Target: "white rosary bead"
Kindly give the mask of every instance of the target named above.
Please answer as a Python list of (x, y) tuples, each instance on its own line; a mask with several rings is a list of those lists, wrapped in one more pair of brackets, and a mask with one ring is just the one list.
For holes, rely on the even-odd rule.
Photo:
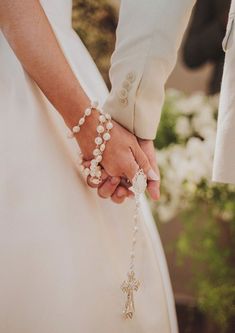
[(95, 173), (95, 176), (98, 178), (102, 177), (101, 176), (101, 172), (98, 168)]
[(134, 259), (135, 257), (135, 256), (134, 252), (131, 252), (131, 258)]
[(95, 170), (91, 169), (93, 170), (90, 170), (90, 176), (93, 177), (95, 176)]
[(103, 138), (105, 141), (109, 141), (111, 137), (109, 133), (105, 133), (103, 136)]
[(104, 128), (102, 125), (99, 125), (97, 128), (97, 132), (101, 134), (102, 133), (103, 133), (105, 129)]
[(89, 176), (90, 172), (90, 169), (89, 168), (85, 168), (84, 171), (85, 176)]
[(95, 138), (95, 142), (97, 145), (101, 145), (103, 141), (101, 137), (97, 137)]
[(83, 117), (79, 120), (79, 124), (80, 126), (84, 124), (85, 120), (85, 118)]
[(97, 165), (95, 164), (91, 164), (90, 169), (91, 171), (95, 171), (97, 169)]
[(106, 146), (105, 147), (105, 143), (102, 143), (99, 148), (102, 153), (104, 151)]
[(102, 156), (100, 155), (98, 155), (95, 160), (96, 160), (97, 163), (100, 163), (102, 160)]
[(92, 180), (91, 178), (91, 182), (94, 184), (98, 185), (100, 182), (101, 181), (97, 178), (93, 178)]
[(113, 127), (113, 126), (112, 122), (109, 121), (106, 126), (107, 130), (111, 130)]
[(85, 115), (87, 116), (91, 115), (92, 110), (90, 109), (92, 108), (87, 108), (85, 111)]
[(80, 127), (77, 125), (75, 126), (74, 126), (72, 130), (74, 134), (75, 133), (78, 133), (80, 131)]
[(95, 150), (94, 148), (93, 155), (96, 156), (97, 156), (101, 154), (101, 150), (97, 148)]
[(99, 121), (102, 123), (104, 123), (106, 121), (106, 117), (104, 115), (100, 115), (99, 117)]
[(105, 117), (107, 120), (111, 120), (111, 116), (107, 113), (106, 112)]
[(85, 168), (83, 165), (80, 165), (80, 171), (83, 172)]

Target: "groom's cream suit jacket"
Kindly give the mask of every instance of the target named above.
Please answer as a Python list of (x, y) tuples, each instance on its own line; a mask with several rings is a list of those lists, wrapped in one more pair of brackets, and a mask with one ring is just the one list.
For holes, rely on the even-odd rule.
[(116, 46), (111, 61), (110, 77), (112, 86), (111, 92), (104, 107), (113, 117), (117, 121), (123, 125), (129, 130), (139, 137), (147, 139), (154, 139), (160, 118), (162, 105), (164, 100), (164, 85), (175, 64), (178, 50), (192, 10), (195, 0), (121, 0), (119, 16), (119, 21), (116, 33)]
[(213, 176), (213, 180), (219, 182), (235, 184), (235, 85), (235, 31), (234, 33), (235, 25), (235, 0), (232, 0), (228, 21), (226, 34), (223, 43), (223, 48), (226, 54), (225, 57), (225, 63), (222, 83), (221, 92), (218, 121), (216, 145), (214, 161)]
[[(139, 137), (146, 139), (154, 139), (160, 119), (161, 111), (164, 99), (164, 85), (175, 64), (178, 50), (192, 10), (195, 0), (121, 0), (118, 26), (116, 36), (117, 37), (115, 50), (112, 56), (110, 74), (112, 89), (103, 108), (112, 114), (113, 118)], [(235, 183), (235, 90), (233, 86), (235, 80), (235, 30), (235, 0), (232, 0), (232, 4), (225, 38), (223, 44), (226, 55), (225, 67), (222, 88), (218, 126), (218, 130), (213, 177), (217, 181)]]

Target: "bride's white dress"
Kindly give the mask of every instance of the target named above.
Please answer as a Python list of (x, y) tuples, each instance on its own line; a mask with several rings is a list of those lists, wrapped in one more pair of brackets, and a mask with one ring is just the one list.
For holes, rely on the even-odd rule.
[[(136, 252), (136, 273), (142, 284), (140, 290), (135, 294), (136, 308), (135, 317), (131, 320), (123, 319), (122, 314), (125, 298), (120, 288), (120, 284), (126, 277), (129, 259), (134, 203), (131, 199), (121, 206), (98, 198), (95, 192), (87, 187), (85, 182), (77, 170), (76, 163), (77, 145), (66, 138), (67, 130), (62, 120), (34, 83), (25, 72), (2, 34), (0, 33), (0, 222), (0, 332), (10, 333), (177, 333), (173, 297), (164, 255), (155, 225), (147, 203), (143, 202), (143, 215), (140, 226)], [(102, 104), (107, 96), (107, 89), (95, 65), (81, 41), (71, 27), (71, 9), (72, 5), (70, 0), (45, 0), (41, 2), (55, 32), (61, 46), (79, 81), (91, 99), (98, 99)]]

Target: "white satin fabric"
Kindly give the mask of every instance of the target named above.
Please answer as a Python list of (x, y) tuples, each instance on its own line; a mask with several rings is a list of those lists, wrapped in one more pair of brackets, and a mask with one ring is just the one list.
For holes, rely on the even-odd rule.
[[(77, 169), (75, 164), (77, 149), (76, 144), (66, 139), (67, 129), (57, 113), (25, 72), (0, 32), (0, 226), (0, 332), (11, 333), (155, 333), (177, 333), (177, 327), (172, 293), (164, 255), (156, 228), (147, 203), (143, 201), (143, 215), (138, 236), (136, 256), (136, 273), (142, 284), (136, 296), (136, 313), (134, 319), (129, 321), (124, 320), (121, 315), (125, 299), (120, 288), (121, 282), (125, 279), (128, 266), (132, 229), (133, 202), (129, 201), (120, 206), (98, 198), (95, 192), (89, 189)], [(98, 99), (102, 104), (107, 96), (107, 90), (97, 69), (84, 46), (71, 27), (71, 0), (46, 0), (41, 2), (55, 32), (60, 44), (78, 79), (91, 99)]]

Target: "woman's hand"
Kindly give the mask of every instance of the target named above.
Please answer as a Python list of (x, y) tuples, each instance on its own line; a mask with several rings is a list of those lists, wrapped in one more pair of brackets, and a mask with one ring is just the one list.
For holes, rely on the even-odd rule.
[[(154, 171), (146, 155), (141, 148), (136, 137), (113, 120), (113, 128), (111, 131), (111, 140), (107, 143), (105, 151), (103, 155), (102, 166), (106, 172), (103, 172), (103, 180), (101, 184), (98, 188), (98, 194), (103, 198), (111, 197), (113, 201), (120, 203), (127, 197), (131, 195), (131, 193), (128, 189), (128, 183), (124, 180), (127, 179), (131, 182), (139, 168), (143, 169), (148, 178), (154, 179), (158, 179), (158, 175)], [(87, 161), (85, 166), (89, 166), (89, 162), (92, 158), (92, 152), (95, 146), (94, 140), (96, 136), (96, 129), (98, 122), (98, 112), (93, 111), (92, 115), (87, 120), (76, 137), (85, 160)], [(89, 182), (89, 176), (88, 178), (88, 184), (92, 187), (98, 187)]]
[[(101, 183), (99, 187), (98, 191), (102, 197), (111, 197), (112, 200), (117, 203), (120, 203), (124, 201), (126, 197), (134, 196), (132, 192), (128, 190), (128, 185), (121, 179), (117, 180), (116, 177), (110, 177), (106, 174), (102, 176), (107, 179)], [(155, 171), (159, 178), (158, 180), (152, 179), (148, 176), (147, 190), (152, 200), (159, 200), (160, 196), (160, 174), (159, 169), (157, 163), (156, 155), (156, 151), (152, 140), (148, 140), (138, 139), (141, 148), (146, 155), (154, 171)], [(114, 184), (116, 180), (117, 184), (115, 186)], [(91, 186), (92, 188), (92, 184), (88, 184)]]

